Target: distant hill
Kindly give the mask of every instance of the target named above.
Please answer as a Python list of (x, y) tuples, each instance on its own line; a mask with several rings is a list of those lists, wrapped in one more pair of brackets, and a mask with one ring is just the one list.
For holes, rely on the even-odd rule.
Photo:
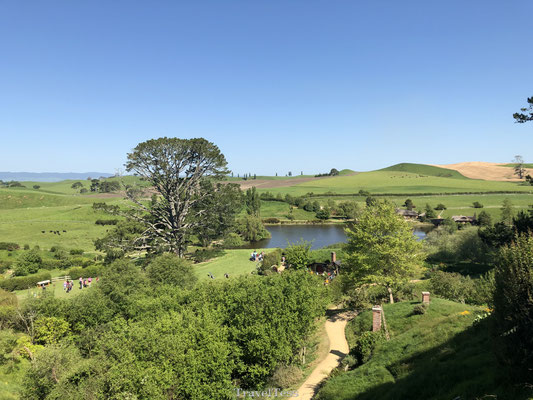
[(67, 173), (49, 172), (38, 173), (34, 172), (0, 172), (0, 180), (7, 181), (25, 181), (48, 182), (58, 182), (64, 180), (84, 180), (88, 177), (96, 178), (103, 177), (112, 177), (114, 174), (98, 172), (91, 172), (75, 173), (71, 172)]
[(384, 168), (379, 171), (393, 171), (414, 173), (427, 176), (431, 176), (451, 178), (462, 179), (468, 179), (456, 170), (422, 164), (408, 163), (401, 163), (385, 168)]

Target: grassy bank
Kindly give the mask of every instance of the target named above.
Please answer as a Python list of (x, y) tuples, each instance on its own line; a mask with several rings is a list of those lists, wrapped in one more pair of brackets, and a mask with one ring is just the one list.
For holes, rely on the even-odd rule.
[[(492, 352), (487, 318), (474, 325), (475, 316), (483, 312), (482, 308), (465, 305), (437, 298), (433, 298), (427, 312), (422, 315), (413, 315), (413, 307), (418, 302), (405, 302), (384, 306), (387, 323), (391, 334), (391, 340), (378, 343), (370, 360), (354, 370), (338, 374), (330, 379), (319, 392), (318, 399), (322, 400), (375, 399), (472, 399), (487, 396), (495, 396), (499, 399), (525, 399), (529, 396), (511, 385), (505, 372), (499, 366)], [(347, 337), (352, 348), (357, 335), (371, 328), (371, 312), (367, 311), (360, 315), (347, 326)]]

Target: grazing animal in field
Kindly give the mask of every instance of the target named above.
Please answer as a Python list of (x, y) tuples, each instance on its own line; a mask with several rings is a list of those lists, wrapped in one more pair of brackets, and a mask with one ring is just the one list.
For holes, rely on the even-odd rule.
[(48, 232), (53, 233), (53, 231), (51, 230)]
[(68, 231), (64, 230), (62, 231), (65, 233)]

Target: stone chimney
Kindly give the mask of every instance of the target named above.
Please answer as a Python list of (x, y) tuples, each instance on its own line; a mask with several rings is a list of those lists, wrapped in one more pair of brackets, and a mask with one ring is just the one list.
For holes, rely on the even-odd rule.
[(373, 332), (380, 331), (381, 329), (382, 317), (381, 319), (382, 308), (379, 306), (375, 306), (372, 308), (373, 314), (373, 323), (372, 330)]
[(336, 254), (335, 252), (331, 252), (331, 262), (334, 263), (336, 262)]
[(430, 292), (422, 292), (422, 303), (424, 303), (429, 304), (430, 302)]

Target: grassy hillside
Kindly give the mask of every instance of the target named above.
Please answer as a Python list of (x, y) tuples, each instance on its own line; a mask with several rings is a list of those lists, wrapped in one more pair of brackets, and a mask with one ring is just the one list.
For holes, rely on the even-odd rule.
[(468, 179), (457, 171), (449, 169), (428, 165), (423, 164), (405, 163), (401, 163), (381, 169), (380, 171), (387, 171), (408, 172), (417, 174), (422, 175), (430, 176), (451, 178), (462, 179)]
[(423, 175), (417, 173), (392, 171), (372, 171), (349, 176), (341, 176), (311, 181), (288, 187), (270, 188), (266, 190), (258, 189), (262, 191), (269, 191), (273, 193), (288, 193), (292, 195), (304, 195), (310, 192), (315, 193), (323, 193), (332, 192), (342, 194), (356, 194), (362, 189), (374, 194), (414, 194), (433, 193), (437, 194), (473, 192), (477, 193), (518, 191), (527, 193), (531, 193), (533, 189), (530, 185), (523, 185), (519, 183), (476, 180), (466, 178), (462, 179), (455, 178)]
[[(445, 300), (434, 298), (425, 315), (412, 315), (412, 309), (417, 302), (405, 302), (385, 305), (384, 309), (392, 340), (378, 344), (370, 360), (354, 370), (332, 377), (319, 392), (318, 399), (322, 400), (405, 399), (468, 399), (483, 398), (514, 399), (528, 399), (527, 394), (522, 393), (508, 382), (506, 373), (498, 365), (492, 352), (486, 319), (477, 325), (473, 323), (477, 315), (483, 312), (482, 308), (469, 306)], [(355, 336), (371, 328), (371, 312), (368, 310), (347, 325), (347, 336), (352, 347)]]
[(94, 198), (85, 196), (70, 196), (53, 194), (40, 192), (36, 190), (20, 189), (0, 189), (0, 210), (35, 207), (53, 207), (71, 205), (90, 204), (94, 201)]
[[(515, 163), (511, 163), (509, 164), (504, 164), (500, 166), (513, 168), (517, 166), (517, 164)], [(524, 163), (523, 166), (525, 168), (533, 168), (533, 164), (531, 163)]]

